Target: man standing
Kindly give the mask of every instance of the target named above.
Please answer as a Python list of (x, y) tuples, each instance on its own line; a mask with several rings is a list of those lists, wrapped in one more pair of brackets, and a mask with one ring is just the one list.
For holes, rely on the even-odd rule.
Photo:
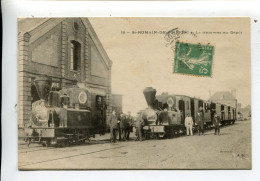
[(113, 109), (112, 114), (110, 118), (110, 142), (114, 142), (115, 144), (116, 140), (116, 132), (118, 128), (118, 121), (115, 110), (114, 111)]
[(203, 119), (204, 116), (202, 108), (200, 106), (200, 110), (197, 114), (197, 122), (196, 120), (198, 127), (198, 131), (199, 137), (201, 133), (204, 135), (204, 127), (203, 129), (204, 123), (204, 117)]
[[(119, 114), (117, 115), (116, 115), (118, 119), (117, 120), (117, 131), (119, 138), (118, 140), (121, 141), (121, 126), (120, 128), (121, 124), (120, 126), (121, 119), (121, 115)], [(122, 113), (121, 112), (121, 114), (122, 114)]]
[(193, 120), (191, 116), (189, 115), (191, 114), (187, 114), (186, 118), (185, 119), (185, 124), (187, 136), (191, 135), (192, 137), (193, 133), (193, 129), (192, 131), (193, 125)]
[(142, 117), (142, 113), (138, 113), (138, 114), (135, 125), (136, 127), (136, 134), (137, 136), (136, 141), (139, 141), (137, 140), (142, 141), (143, 141), (142, 134), (142, 128), (144, 124), (144, 121)]
[(220, 134), (220, 122), (221, 122), (220, 118), (217, 113), (214, 114), (213, 123), (215, 127), (215, 135), (217, 135), (217, 132), (219, 136)]
[(125, 141), (126, 139), (126, 118), (125, 114), (122, 113), (120, 116), (120, 131), (122, 136), (122, 140)]
[(130, 134), (130, 132), (133, 132), (133, 119), (131, 115), (131, 113), (129, 110), (128, 113), (126, 117), (126, 140), (129, 140)]

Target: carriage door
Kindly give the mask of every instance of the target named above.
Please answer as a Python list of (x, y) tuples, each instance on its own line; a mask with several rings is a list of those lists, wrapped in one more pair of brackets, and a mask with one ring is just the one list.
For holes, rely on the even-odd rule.
[(229, 119), (233, 120), (234, 119), (233, 108), (231, 106), (230, 110), (231, 118)]
[(198, 111), (201, 112), (202, 110), (202, 119), (204, 122), (204, 114), (205, 110), (204, 112), (205, 108), (204, 110), (204, 105), (202, 100), (198, 100)]
[(204, 112), (204, 110), (203, 101), (201, 100), (198, 101), (198, 107), (200, 112), (201, 107)]
[(179, 100), (179, 109), (181, 113), (181, 124), (184, 124), (185, 114), (185, 105), (183, 100)]
[(186, 114), (191, 114), (190, 105), (190, 98), (186, 98), (186, 96), (184, 99), (185, 103), (184, 101), (185, 105), (185, 116), (186, 118)]
[(105, 125), (106, 117), (106, 108), (107, 110), (106, 99), (105, 101), (106, 97), (105, 96), (97, 95), (96, 96), (96, 108), (99, 112), (100, 110), (100, 112), (98, 116), (98, 123), (100, 126), (104, 126)]
[(231, 120), (231, 115), (230, 106), (228, 106), (228, 120)]
[(216, 112), (216, 104), (215, 103), (211, 103), (210, 105), (211, 117), (211, 121), (213, 121), (214, 115)]
[(224, 121), (225, 120), (224, 109), (224, 105), (221, 105), (221, 120)]
[(191, 116), (195, 122), (195, 113), (194, 100), (195, 99), (191, 98)]

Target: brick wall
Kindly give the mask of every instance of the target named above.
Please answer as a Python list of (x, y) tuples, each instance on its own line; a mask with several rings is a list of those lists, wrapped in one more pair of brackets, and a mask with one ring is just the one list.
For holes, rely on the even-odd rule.
[(30, 36), (27, 34), (23, 34), (25, 35), (19, 35), (18, 40), (18, 124), (21, 125), (28, 122), (30, 118), (31, 108), (31, 83), (31, 79), (25, 71), (28, 70), (28, 50), (29, 40)]

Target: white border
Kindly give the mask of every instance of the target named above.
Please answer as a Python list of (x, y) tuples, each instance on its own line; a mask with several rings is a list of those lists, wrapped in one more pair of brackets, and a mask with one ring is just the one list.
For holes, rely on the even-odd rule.
[[(2, 180), (40, 180), (85, 180), (183, 180), (208, 180), (212, 181), (227, 180), (260, 180), (260, 145), (260, 115), (255, 111), (260, 110), (260, 75), (260, 2), (237, 2), (233, 1), (225, 2), (147, 2), (99, 2), (68, 2), (70, 1), (62, 2), (47, 1), (47, 2), (8, 0), (2, 0), (3, 26), (2, 82), (2, 155), (2, 161), (1, 174)], [(132, 17), (130, 16), (139, 17), (205, 17), (235, 17), (242, 16), (251, 17), (251, 22), (252, 78), (252, 114), (253, 118), (252, 123), (252, 140), (253, 152), (252, 156), (253, 170), (213, 171), (115, 171), (18, 171), (17, 166), (17, 114), (15, 108), (17, 101), (17, 17), (64, 17), (62, 16), (71, 17)], [(255, 24), (254, 20), (259, 20)]]

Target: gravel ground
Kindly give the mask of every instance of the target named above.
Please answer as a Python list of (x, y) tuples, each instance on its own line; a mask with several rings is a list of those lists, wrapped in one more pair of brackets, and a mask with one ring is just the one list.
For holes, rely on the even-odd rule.
[(220, 128), (221, 136), (214, 135), (214, 130), (207, 131), (204, 136), (184, 136), (172, 139), (154, 140), (149, 140), (141, 142), (130, 141), (126, 142), (120, 142), (111, 144), (106, 140), (102, 140), (102, 137), (98, 137), (89, 143), (75, 146), (59, 148), (52, 147), (48, 148), (43, 147), (37, 144), (31, 144), (29, 149), (24, 142), (19, 141), (19, 146), (18, 155), (19, 159), (18, 164), (20, 169), (24, 170), (31, 169), (251, 169), (251, 120), (237, 122), (233, 125)]

